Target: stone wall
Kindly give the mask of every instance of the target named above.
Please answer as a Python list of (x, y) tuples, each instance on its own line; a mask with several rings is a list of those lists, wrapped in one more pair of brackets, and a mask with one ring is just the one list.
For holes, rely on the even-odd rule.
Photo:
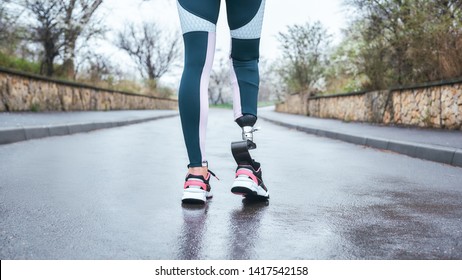
[(280, 103), (276, 105), (277, 111), (282, 112), (289, 112), (293, 114), (298, 114), (307, 115), (308, 103), (308, 96), (305, 94), (291, 94), (293, 95), (286, 96), (285, 102), (284, 103)]
[(178, 103), (176, 99), (160, 98), (118, 91), (114, 91), (71, 82), (66, 82), (18, 72), (0, 68), (0, 111), (28, 111), (32, 110), (45, 111), (69, 111), (92, 110), (130, 110), (153, 109), (177, 109)]
[(458, 130), (462, 130), (462, 79), (443, 83), (421, 85), (413, 87), (392, 89), (384, 91), (362, 92), (327, 96), (307, 97), (303, 94), (288, 95), (285, 102), (276, 106), (277, 111), (324, 118), (333, 118), (348, 121), (353, 121), (404, 125), (424, 127), (443, 128)]

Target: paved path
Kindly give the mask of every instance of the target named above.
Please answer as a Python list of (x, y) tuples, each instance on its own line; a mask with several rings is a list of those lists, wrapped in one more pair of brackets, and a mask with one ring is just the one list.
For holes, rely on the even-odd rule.
[(44, 112), (36, 113), (28, 112), (0, 113), (0, 144), (8, 144), (16, 142), (47, 137), (67, 135), (84, 132), (133, 124), (170, 117), (178, 115), (178, 112), (173, 110), (123, 110), (119, 111), (90, 111), (68, 112)]
[(211, 169), (220, 177), (221, 181), (212, 180), (214, 197), (206, 207), (183, 207), (180, 202), (187, 161), (178, 118), (170, 118), (139, 124), (66, 136), (45, 138), (0, 146), (0, 259), (462, 259), (462, 169), (307, 134), (262, 121), (258, 124), (264, 129), (256, 134), (257, 149), (253, 155), (263, 163), (263, 175), (272, 195), (269, 203), (250, 204), (229, 192), (235, 166), (229, 148), (230, 141), (239, 140), (240, 130), (232, 121), (232, 111), (211, 109), (207, 146)]
[(4, 112), (0, 113), (0, 129), (12, 128), (31, 127), (36, 127), (60, 125), (68, 125), (85, 123), (104, 122), (112, 122), (132, 120), (146, 119), (165, 115), (169, 115), (173, 113), (178, 113), (177, 111), (167, 110), (122, 110), (118, 111), (83, 111), (61, 112), (12, 112)]

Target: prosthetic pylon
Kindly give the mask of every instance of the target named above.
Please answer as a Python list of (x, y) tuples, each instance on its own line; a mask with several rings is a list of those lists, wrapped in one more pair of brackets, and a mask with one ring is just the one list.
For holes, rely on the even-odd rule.
[(253, 133), (259, 129), (253, 127), (257, 119), (254, 115), (245, 115), (237, 120), (236, 121), (242, 129), (242, 141), (232, 142), (231, 145), (231, 149), (233, 156), (235, 160), (238, 165), (253, 165), (254, 161), (249, 152), (249, 150), (257, 149), (257, 146), (253, 140)]

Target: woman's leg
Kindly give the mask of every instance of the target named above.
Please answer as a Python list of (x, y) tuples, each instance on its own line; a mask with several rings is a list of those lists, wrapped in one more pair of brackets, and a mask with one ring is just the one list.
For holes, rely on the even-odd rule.
[(234, 95), (233, 99), (234, 113), (234, 117), (236, 121), (241, 117), (245, 115), (250, 115), (257, 116), (257, 108), (259, 84), (259, 74), (258, 67), (260, 38), (264, 12), (265, 0), (226, 0), (228, 22), (231, 32), (232, 41), (231, 58), (231, 77)]
[[(228, 23), (231, 30), (232, 43), (231, 58), (231, 73), (234, 95), (233, 103), (235, 120), (238, 125), (243, 128), (246, 137), (251, 137), (255, 123), (257, 120), (257, 108), (259, 85), (259, 74), (258, 67), (260, 38), (265, 4), (265, 0), (227, 0)], [(252, 159), (249, 154), (250, 160), (247, 158), (242, 161), (236, 160), (238, 164), (235, 179), (232, 186), (231, 191), (236, 194), (245, 196), (246, 198), (269, 199), (269, 194), (268, 190), (263, 182), (260, 163)]]
[(205, 141), (208, 112), (208, 91), (209, 77), (213, 62), (215, 47), (216, 33), (216, 27), (220, 6), (220, 0), (178, 0), (178, 8), (183, 34), (185, 50), (185, 58), (184, 69), (179, 90), (179, 108), (184, 138), (188, 153), (190, 172), (199, 175), (207, 175), (205, 151)]

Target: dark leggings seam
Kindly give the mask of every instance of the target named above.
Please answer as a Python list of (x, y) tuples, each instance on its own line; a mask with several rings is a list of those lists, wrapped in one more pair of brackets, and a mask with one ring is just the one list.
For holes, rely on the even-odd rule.
[[(178, 3), (183, 9), (192, 14), (196, 16), (213, 24), (215, 25), (218, 23), (215, 23), (207, 19), (206, 19), (192, 11), (182, 5), (180, 1), (178, 1)], [(186, 32), (189, 33), (191, 32)], [(193, 30), (192, 32), (194, 32)]]

